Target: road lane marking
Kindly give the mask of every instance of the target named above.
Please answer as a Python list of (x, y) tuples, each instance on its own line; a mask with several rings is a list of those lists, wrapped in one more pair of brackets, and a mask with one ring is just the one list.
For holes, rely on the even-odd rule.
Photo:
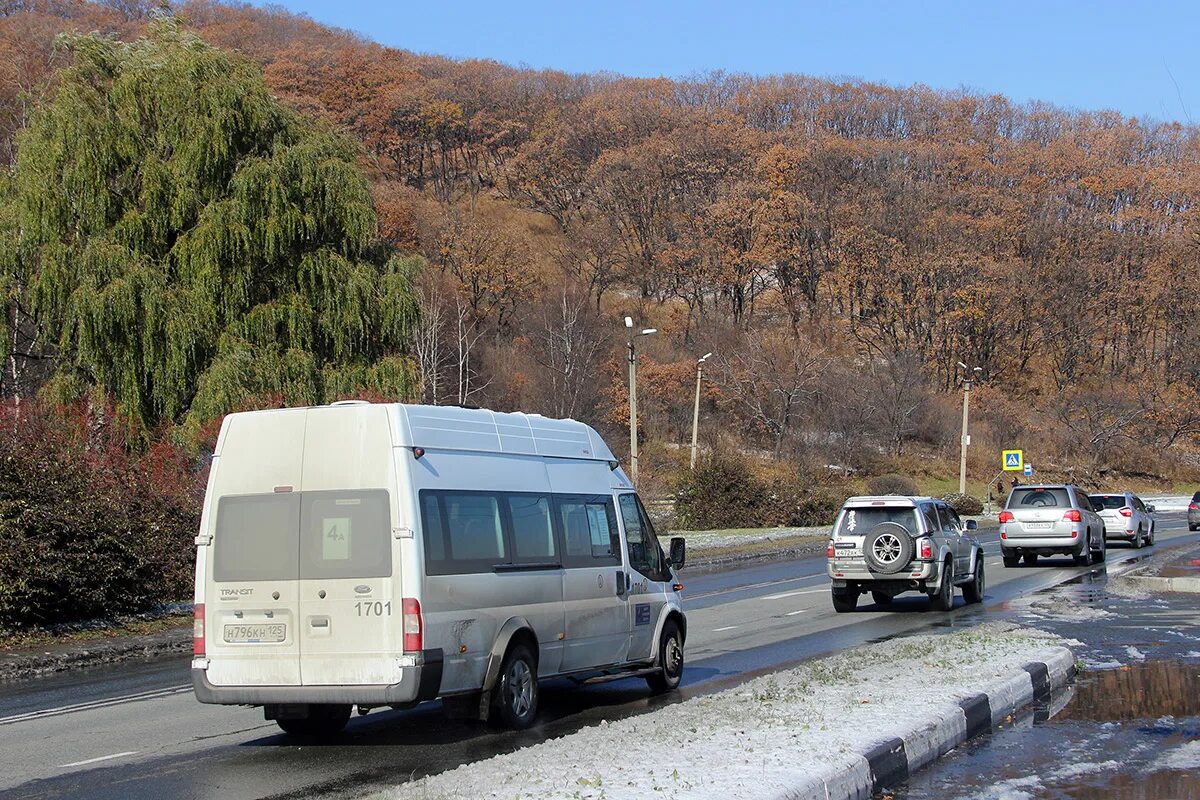
[(82, 766), (122, 757), (136, 754), (139, 751), (127, 751), (65, 764), (59, 766), (60, 769)]
[(5, 725), (82, 711), (97, 709), (121, 704), (170, 696), (193, 690), (191, 684), (177, 686), (109, 698), (104, 698), (93, 701), (23, 713), (0, 718), (0, 725)]
[(686, 599), (692, 601), (708, 597), (743, 591), (799, 581), (817, 577), (825, 576), (826, 572), (820, 572), (809, 575), (801, 576), (794, 578), (763, 582), (738, 586), (692, 595), (685, 594)]
[(785, 616), (792, 616), (804, 613), (810, 609), (801, 609), (793, 611), (785, 613)]
[(738, 627), (737, 625), (729, 625), (731, 626), (726, 626), (714, 629), (713, 628), (713, 632), (721, 632), (730, 630), (734, 629)]
[(818, 593), (827, 591), (826, 587), (817, 589), (799, 590), (764, 596), (760, 599), (769, 600), (774, 600), (787, 598), (800, 595)]

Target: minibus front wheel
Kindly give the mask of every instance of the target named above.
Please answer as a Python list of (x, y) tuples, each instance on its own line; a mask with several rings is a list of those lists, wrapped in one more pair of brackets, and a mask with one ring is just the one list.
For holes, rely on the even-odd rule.
[(339, 732), (344, 729), (349, 719), (352, 709), (351, 705), (331, 704), (309, 704), (308, 715), (302, 718), (277, 718), (276, 722), (285, 733), (303, 736), (328, 736)]
[(653, 693), (663, 693), (676, 689), (681, 681), (684, 661), (683, 638), (676, 620), (668, 618), (664, 624), (660, 640), (658, 664), (659, 671), (645, 677)]

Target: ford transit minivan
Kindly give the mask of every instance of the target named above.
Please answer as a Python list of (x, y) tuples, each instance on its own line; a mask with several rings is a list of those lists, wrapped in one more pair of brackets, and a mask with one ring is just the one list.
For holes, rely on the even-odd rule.
[(441, 697), (448, 710), (518, 728), (531, 725), (537, 712), (538, 679), (566, 675), (593, 682), (640, 675), (657, 691), (673, 690), (681, 679), (686, 628), (677, 573), (684, 561), (683, 539), (673, 539), (667, 557), (642, 504), (608, 447), (593, 429), (579, 422), (466, 408), (346, 402), (327, 406), (230, 414), (224, 420), (213, 457), (197, 543), (193, 680), (196, 696), (203, 703), (257, 705), (286, 732), (311, 735), (334, 732), (344, 727), (353, 708), (404, 707)]

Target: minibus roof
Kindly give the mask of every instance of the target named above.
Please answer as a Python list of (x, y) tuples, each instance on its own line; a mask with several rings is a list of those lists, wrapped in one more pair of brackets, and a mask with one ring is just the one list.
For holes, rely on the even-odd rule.
[[(617, 459), (596, 431), (588, 425), (574, 420), (549, 418), (536, 414), (494, 412), (486, 409), (402, 404), (371, 404), (363, 402), (341, 402), (331, 405), (347, 413), (369, 413), (380, 407), (386, 408), (393, 433), (393, 445), (405, 447), (419, 447), (429, 450), (449, 450), (541, 456), (600, 461), (615, 464)], [(282, 413), (293, 413), (298, 409), (275, 409), (232, 414), (228, 417), (249, 417)]]
[(489, 410), (457, 407), (394, 404), (388, 407), (393, 416), (396, 445), (424, 448), (519, 454), (615, 462), (616, 458), (600, 436), (590, 426), (574, 420), (550, 418), (535, 414), (494, 412)]

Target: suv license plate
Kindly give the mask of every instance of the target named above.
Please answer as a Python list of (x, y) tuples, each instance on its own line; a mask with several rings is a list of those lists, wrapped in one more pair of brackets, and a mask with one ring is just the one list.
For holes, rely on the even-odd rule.
[(1023, 527), (1027, 530), (1049, 530), (1053, 528), (1054, 524), (1053, 522), (1028, 522), (1023, 524)]
[(223, 638), (226, 643), (279, 643), (285, 641), (286, 625), (282, 623), (269, 623), (265, 624), (239, 624), (225, 625), (223, 631)]

